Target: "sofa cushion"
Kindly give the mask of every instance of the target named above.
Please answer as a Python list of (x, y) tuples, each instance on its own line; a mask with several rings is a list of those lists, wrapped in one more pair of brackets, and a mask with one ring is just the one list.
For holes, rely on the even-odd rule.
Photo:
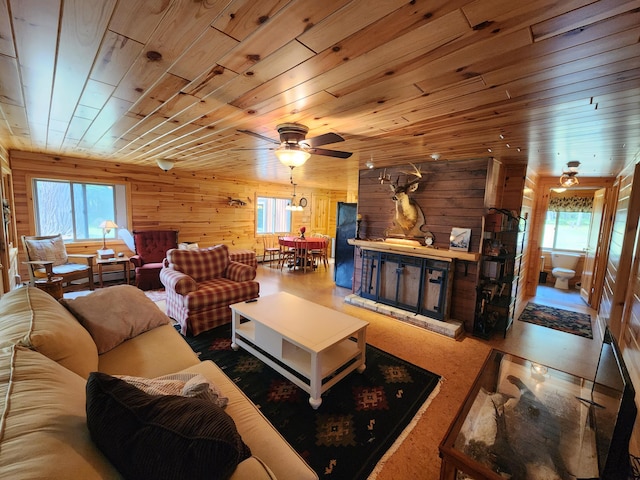
[(90, 335), (71, 314), (50, 295), (34, 287), (22, 287), (11, 291), (4, 295), (0, 301), (0, 346), (19, 344), (37, 351), (86, 379), (90, 372), (96, 370), (98, 365), (98, 355), (96, 346)]
[(210, 309), (217, 306), (226, 306), (258, 296), (259, 288), (259, 283), (251, 281), (243, 282), (237, 282), (224, 278), (218, 278), (199, 283), (198, 290), (189, 293), (186, 298), (187, 308), (195, 311), (205, 308)]
[(64, 299), (60, 301), (78, 320), (90, 333), (98, 349), (99, 354), (107, 352), (125, 341), (151, 329), (169, 323), (169, 318), (139, 289), (130, 285), (118, 285), (95, 291), (88, 295), (70, 299)]
[(120, 478), (118, 473), (91, 440), (86, 425), (86, 414), (85, 379), (39, 353), (20, 346), (11, 346), (0, 350), (0, 477), (4, 479), (49, 479), (56, 480), (79, 479), (88, 480), (114, 478)]
[(53, 266), (57, 266), (62, 265), (68, 262), (68, 258), (65, 245), (61, 235), (58, 235), (51, 238), (34, 239), (26, 238), (23, 240), (28, 250), (28, 258), (33, 261), (36, 260), (45, 261), (53, 261)]
[(93, 372), (87, 382), (87, 423), (92, 439), (126, 478), (141, 478), (168, 479), (182, 478), (197, 479), (228, 479), (241, 461), (251, 456), (250, 449), (245, 445), (237, 431), (233, 420), (217, 405), (202, 399), (177, 396), (150, 395), (119, 379), (99, 372)]
[(147, 331), (119, 345), (113, 349), (99, 356), (98, 371), (114, 375), (127, 375), (150, 378), (166, 375), (199, 363), (198, 357), (172, 325), (166, 325)]
[(189, 275), (198, 283), (204, 280), (221, 277), (225, 274), (229, 261), (228, 249), (226, 245), (218, 245), (207, 249), (191, 250), (185, 250), (175, 249), (167, 251), (167, 258), (169, 267)]

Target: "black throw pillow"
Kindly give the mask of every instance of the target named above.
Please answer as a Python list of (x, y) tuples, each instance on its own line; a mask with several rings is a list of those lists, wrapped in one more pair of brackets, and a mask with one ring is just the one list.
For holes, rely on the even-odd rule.
[(92, 372), (87, 382), (87, 425), (93, 441), (125, 478), (138, 480), (149, 479), (228, 479), (234, 472), (239, 462), (251, 456), (250, 449), (242, 440), (231, 417), (217, 405), (202, 399), (168, 395), (150, 395), (122, 380), (103, 373)]

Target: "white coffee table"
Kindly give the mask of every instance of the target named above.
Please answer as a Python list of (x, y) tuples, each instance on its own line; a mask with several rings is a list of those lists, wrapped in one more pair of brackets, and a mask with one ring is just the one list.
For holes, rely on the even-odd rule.
[(365, 370), (366, 322), (285, 292), (279, 292), (253, 301), (236, 303), (230, 306), (232, 310), (232, 349), (237, 350), (240, 346), (263, 361), (311, 395), (308, 403), (316, 410), (322, 403), (321, 394), (356, 369), (361, 373)]

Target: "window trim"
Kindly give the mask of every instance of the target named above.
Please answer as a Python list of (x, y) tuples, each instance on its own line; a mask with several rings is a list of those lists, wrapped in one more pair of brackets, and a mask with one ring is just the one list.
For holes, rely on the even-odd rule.
[(254, 231), (254, 235), (257, 237), (263, 235), (285, 235), (290, 233), (293, 223), (293, 211), (289, 210), (284, 210), (288, 214), (289, 222), (289, 230), (281, 232), (258, 232), (258, 219), (259, 199), (262, 198), (280, 200), (291, 202), (291, 198), (285, 195), (281, 196), (266, 194), (261, 194), (256, 192), (255, 197), (255, 203), (256, 207), (255, 210)]
[[(559, 233), (558, 230), (558, 224), (560, 217), (560, 213), (575, 213), (577, 212), (565, 211), (556, 211), (556, 216), (555, 223), (552, 246), (544, 246), (545, 227), (547, 223), (546, 221), (549, 210), (547, 210), (543, 218), (542, 227), (541, 249), (545, 251), (559, 251), (574, 252), (579, 253), (584, 252), (584, 248), (575, 249), (569, 248), (562, 248), (556, 246), (556, 241)], [(587, 213), (592, 216), (593, 214), (590, 212), (579, 212), (582, 213)], [(591, 223), (592, 218), (590, 218)]]
[[(101, 185), (109, 185), (123, 188), (124, 190), (119, 199), (116, 194), (116, 203), (123, 201), (124, 205), (116, 205), (116, 211), (119, 218), (113, 219), (120, 229), (132, 230), (131, 184), (130, 182), (118, 180), (97, 180), (94, 178), (83, 176), (79, 176), (71, 178), (63, 175), (50, 174), (50, 175), (33, 174), (25, 177), (27, 182), (28, 196), (27, 206), (28, 206), (29, 232), (37, 232), (37, 221), (35, 207), (35, 180), (43, 180), (60, 181)], [(84, 245), (102, 245), (102, 238), (98, 239), (65, 240), (65, 244)]]

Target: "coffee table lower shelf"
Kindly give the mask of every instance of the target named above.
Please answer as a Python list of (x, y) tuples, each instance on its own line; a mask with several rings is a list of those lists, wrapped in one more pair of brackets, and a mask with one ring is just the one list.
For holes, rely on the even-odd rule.
[(232, 348), (236, 350), (241, 347), (264, 362), (310, 395), (309, 403), (315, 410), (322, 404), (321, 394), (356, 369), (361, 373), (365, 370), (367, 322), (285, 292), (279, 292), (274, 294), (231, 305), (232, 315)]
[(364, 361), (364, 353), (359, 347), (357, 337), (346, 338), (317, 354), (306, 350), (283, 338), (276, 334), (273, 342), (268, 345), (264, 345), (269, 351), (255, 343), (256, 339), (256, 329), (269, 336), (268, 330), (252, 321), (244, 321), (236, 330), (232, 348), (236, 350), (241, 347), (264, 362), (310, 395), (309, 403), (316, 410), (322, 403), (321, 395), (355, 369), (361, 374), (366, 368)]

